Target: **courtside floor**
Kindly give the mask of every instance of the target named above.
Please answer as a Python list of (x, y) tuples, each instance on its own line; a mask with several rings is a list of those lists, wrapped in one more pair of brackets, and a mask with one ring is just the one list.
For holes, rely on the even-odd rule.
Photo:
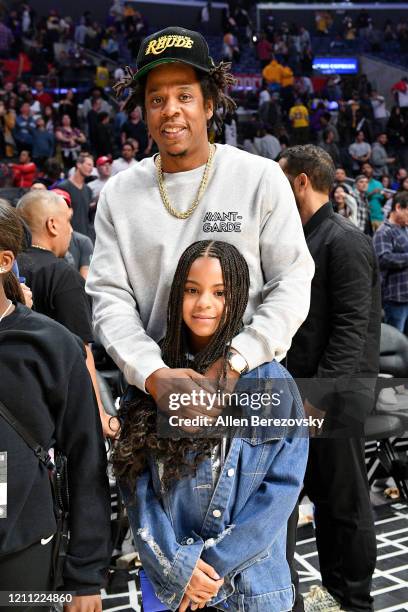
[[(408, 502), (375, 507), (377, 547), (377, 565), (373, 580), (373, 587), (372, 594), (374, 598), (376, 612), (393, 612), (408, 611)], [(310, 524), (299, 529), (296, 558), (300, 579), (302, 592), (307, 592), (312, 584), (320, 584), (320, 576), (313, 528)]]
[[(374, 576), (372, 593), (375, 600), (375, 612), (397, 612), (408, 611), (408, 502), (377, 506), (374, 509), (376, 520), (376, 529), (378, 553), (376, 570)], [(102, 592), (103, 602), (103, 610), (111, 612), (141, 612), (140, 599), (136, 571), (123, 571), (115, 571), (109, 590)], [(320, 584), (320, 576), (313, 528), (311, 524), (299, 528), (296, 560), (300, 578), (302, 592), (307, 592), (312, 584)]]

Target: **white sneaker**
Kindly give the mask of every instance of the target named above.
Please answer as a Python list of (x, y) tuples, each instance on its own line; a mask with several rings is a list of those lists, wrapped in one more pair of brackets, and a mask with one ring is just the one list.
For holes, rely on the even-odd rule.
[(309, 593), (303, 596), (303, 599), (305, 612), (341, 612), (341, 606), (330, 594), (324, 586), (314, 585), (310, 587)]

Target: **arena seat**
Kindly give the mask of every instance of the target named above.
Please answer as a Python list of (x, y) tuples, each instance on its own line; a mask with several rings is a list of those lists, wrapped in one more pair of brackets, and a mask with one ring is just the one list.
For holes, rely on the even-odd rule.
[[(385, 475), (393, 477), (402, 497), (408, 498), (408, 465), (406, 447), (408, 448), (406, 437), (408, 430), (408, 395), (401, 395), (401, 401), (396, 404), (390, 404), (385, 410), (383, 404), (378, 401), (375, 410), (367, 419), (365, 425), (366, 451), (368, 478), (370, 486), (379, 476), (378, 467), (381, 466)], [(394, 327), (382, 323), (381, 330), (380, 355), (380, 373), (391, 376), (390, 378), (379, 377), (377, 391), (403, 384), (403, 380), (406, 380), (408, 371), (408, 338)], [(373, 444), (374, 448), (370, 449)]]

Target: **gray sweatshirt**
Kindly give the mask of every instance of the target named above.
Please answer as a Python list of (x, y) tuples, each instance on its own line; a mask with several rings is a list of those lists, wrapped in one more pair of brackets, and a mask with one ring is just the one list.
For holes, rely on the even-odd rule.
[[(217, 145), (207, 189), (194, 213), (186, 220), (175, 218), (165, 209), (159, 193), (154, 159), (149, 158), (110, 179), (100, 194), (95, 222), (96, 242), (87, 283), (87, 291), (93, 297), (95, 330), (105, 348), (123, 372), (129, 383), (144, 389), (145, 380), (156, 370), (165, 366), (157, 343), (165, 334), (167, 305), (171, 283), (180, 255), (192, 242), (208, 239), (221, 240), (233, 243), (247, 260), (251, 279), (249, 301), (242, 331), (233, 341), (232, 346), (244, 356), (251, 369), (274, 359), (281, 360), (289, 348), (293, 336), (308, 314), (311, 282), (314, 272), (314, 264), (307, 248), (299, 216), (290, 186), (278, 164), (227, 145)], [(189, 171), (165, 175), (165, 182), (172, 205), (183, 212), (189, 208), (198, 190), (204, 167)]]

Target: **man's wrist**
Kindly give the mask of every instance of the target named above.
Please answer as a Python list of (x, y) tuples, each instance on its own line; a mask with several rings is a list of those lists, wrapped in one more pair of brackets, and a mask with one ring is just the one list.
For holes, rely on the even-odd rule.
[(148, 377), (145, 382), (145, 388), (147, 392), (151, 395), (154, 395), (156, 388), (156, 381), (158, 381), (161, 377), (162, 379), (165, 372), (165, 371), (169, 369), (167, 367), (163, 367), (156, 370), (151, 374)]

